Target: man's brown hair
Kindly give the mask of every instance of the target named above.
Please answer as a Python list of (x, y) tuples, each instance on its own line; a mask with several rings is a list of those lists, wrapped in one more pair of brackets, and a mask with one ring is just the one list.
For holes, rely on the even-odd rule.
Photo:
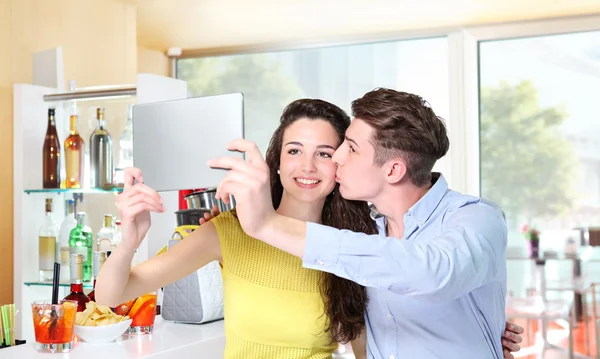
[(352, 111), (355, 118), (363, 121), (374, 129), (371, 142), (375, 149), (374, 162), (375, 166), (381, 166), (387, 161), (395, 157), (401, 157), (406, 164), (408, 176), (415, 185), (423, 186), (431, 182), (431, 171), (436, 161), (444, 156), (449, 148), (449, 142), (444, 121), (436, 115), (427, 102), (418, 95), (384, 88), (379, 88), (367, 93), (362, 97), (352, 102)]

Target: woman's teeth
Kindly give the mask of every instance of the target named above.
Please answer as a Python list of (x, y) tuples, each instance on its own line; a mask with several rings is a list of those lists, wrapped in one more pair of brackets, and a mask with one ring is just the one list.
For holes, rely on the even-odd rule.
[(316, 184), (320, 182), (319, 180), (311, 180), (299, 178), (296, 178), (296, 181), (302, 184), (308, 185), (315, 184)]

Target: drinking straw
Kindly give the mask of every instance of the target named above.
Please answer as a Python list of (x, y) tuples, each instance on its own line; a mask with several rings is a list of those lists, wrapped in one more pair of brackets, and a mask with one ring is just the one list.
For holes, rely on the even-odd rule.
[(1, 309), (0, 310), (0, 347), (3, 344), (4, 340), (4, 332), (3, 317)]
[(15, 323), (15, 306), (16, 305), (12, 304), (10, 306), (10, 332), (11, 346), (15, 346), (15, 341), (16, 341), (14, 333)]
[(3, 327), (5, 335), (5, 345), (10, 346), (11, 341), (10, 337), (9, 324), (9, 320), (8, 315), (7, 306), (2, 306), (1, 310), (3, 323)]
[(58, 320), (58, 314), (56, 310), (56, 306), (58, 303), (59, 277), (60, 279), (60, 264), (57, 262), (55, 262), (54, 265), (53, 281), (52, 292), (52, 301), (51, 322), (49, 328), (50, 338), (53, 338), (54, 330), (57, 324)]
[(54, 264), (53, 282), (52, 293), (52, 304), (54, 305), (58, 304), (58, 292), (59, 288), (60, 268), (60, 263), (56, 262)]

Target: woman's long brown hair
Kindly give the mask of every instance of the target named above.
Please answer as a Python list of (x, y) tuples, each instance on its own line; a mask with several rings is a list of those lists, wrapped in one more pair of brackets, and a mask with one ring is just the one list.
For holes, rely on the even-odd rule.
[[(322, 271), (320, 290), (324, 301), (325, 310), (328, 320), (325, 331), (330, 333), (333, 339), (342, 343), (346, 343), (357, 338), (365, 326), (364, 316), (367, 300), (367, 296), (365, 288), (356, 283)], [(274, 209), (279, 207), (283, 193), (283, 187), (277, 172), (280, 166), (280, 159), (284, 132), (291, 124), (300, 119), (323, 120), (329, 123), (335, 130), (339, 137), (339, 144), (344, 141), (345, 132), (350, 124), (350, 118), (342, 109), (328, 102), (316, 99), (301, 99), (293, 102), (287, 106), (281, 117), (279, 126), (275, 131), (271, 139), (266, 155), (266, 161), (270, 169), (270, 181), (272, 198)], [(376, 223), (370, 218), (370, 211), (366, 202), (345, 200), (341, 195), (337, 183), (334, 190), (326, 199), (322, 214), (322, 224), (332, 227), (370, 234), (377, 233)]]

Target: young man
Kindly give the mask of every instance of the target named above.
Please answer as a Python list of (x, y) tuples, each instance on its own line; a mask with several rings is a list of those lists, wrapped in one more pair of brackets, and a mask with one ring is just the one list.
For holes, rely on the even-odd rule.
[(367, 350), (369, 358), (503, 358), (503, 347), (500, 339), (505, 327), (506, 264), (505, 257), (507, 229), (503, 212), (493, 204), (481, 199), (451, 191), (441, 174), (431, 172), (435, 162), (446, 154), (449, 144), (444, 123), (420, 96), (387, 89), (377, 89), (366, 94), (352, 104), (354, 119), (346, 134), (346, 139), (334, 154), (333, 160), (338, 165), (337, 180), (341, 194), (348, 199), (372, 202), (380, 216), (377, 220), (381, 235), (369, 235), (341, 230), (280, 216), (274, 211), (269, 190), (269, 170), (255, 144), (244, 140), (235, 140), (229, 149), (245, 152), (248, 163), (231, 157), (209, 161), (210, 167), (230, 169), (217, 191), (217, 197), (228, 198), (229, 193), (235, 195), (237, 214), (243, 228), (249, 235), (301, 258), (305, 267), (326, 271), (362, 284), (368, 288), (369, 302), (367, 310)]

